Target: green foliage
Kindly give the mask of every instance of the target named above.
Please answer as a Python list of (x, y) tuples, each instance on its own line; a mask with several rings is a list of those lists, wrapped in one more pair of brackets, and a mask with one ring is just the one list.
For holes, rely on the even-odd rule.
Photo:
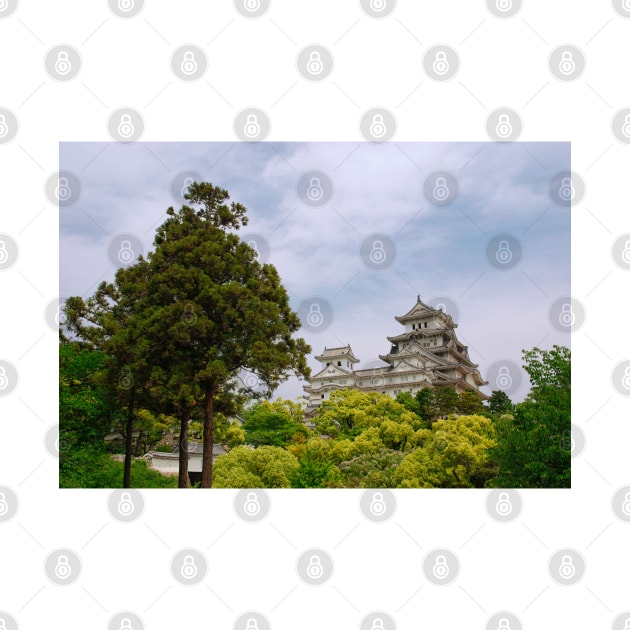
[(339, 390), (331, 393), (330, 400), (324, 401), (314, 421), (316, 429), (319, 433), (335, 437), (353, 439), (370, 429), (376, 430), (370, 434), (373, 438), (377, 435), (380, 443), (375, 446), (404, 451), (415, 430), (423, 426), (421, 419), (402, 404), (387, 395), (374, 392), (363, 392), (355, 390)]
[(487, 406), (488, 410), (492, 415), (499, 416), (505, 414), (511, 414), (514, 410), (514, 406), (510, 399), (504, 391), (500, 390), (493, 390), (490, 397), (487, 401)]
[(339, 464), (344, 487), (355, 488), (395, 488), (394, 475), (398, 467), (405, 457), (404, 453), (384, 448), (380, 448), (374, 452), (361, 454)]
[(451, 416), (446, 419), (436, 421), (430, 429), (422, 429), (416, 433), (417, 448), (400, 463), (393, 476), (393, 480), (397, 487), (449, 488), (456, 487), (484, 487), (496, 472), (488, 455), (488, 450), (495, 445), (494, 438), (494, 430), (490, 419), (479, 415), (470, 416)]
[(535, 349), (523, 352), (524, 369), (528, 372), (532, 386), (530, 393), (522, 403), (517, 404), (513, 415), (502, 415), (496, 423), (498, 445), (493, 451), (500, 468), (495, 485), (502, 487), (558, 488), (570, 486), (570, 444), (571, 378), (570, 351), (567, 347), (553, 346), (552, 350)]
[(262, 446), (256, 449), (246, 446), (238, 446), (226, 454), (218, 457), (214, 465), (214, 487), (219, 488), (286, 488), (291, 487), (290, 479), (293, 472), (299, 465), (297, 458), (287, 451), (279, 447), (269, 446)]
[(59, 345), (59, 396), (60, 442), (69, 448), (75, 448), (79, 445), (97, 445), (101, 448), (105, 436), (110, 430), (113, 412), (109, 395), (100, 378), (105, 365), (105, 355), (98, 351), (87, 348), (75, 342), (68, 342)]
[(268, 401), (261, 401), (243, 413), (244, 423), (242, 428), (245, 434), (245, 443), (256, 446), (265, 445), (286, 447), (297, 433), (307, 435), (307, 429), (301, 421), (303, 412), (301, 407), (292, 402), (280, 399), (272, 403)]
[[(60, 460), (59, 484), (61, 488), (123, 488), (124, 463), (115, 461), (96, 446), (88, 447), (75, 450), (68, 450)], [(131, 488), (162, 488), (177, 487), (177, 479), (173, 477), (168, 477), (148, 468), (145, 460), (134, 460), (131, 467)]]

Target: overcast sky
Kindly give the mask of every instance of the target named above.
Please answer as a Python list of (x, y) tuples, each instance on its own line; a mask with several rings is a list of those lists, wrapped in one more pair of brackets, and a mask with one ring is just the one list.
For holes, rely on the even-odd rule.
[[(495, 389), (498, 368), (507, 366), (513, 384), (506, 390), (515, 401), (527, 394), (527, 383), (518, 386), (521, 349), (569, 344), (569, 335), (554, 320), (557, 300), (570, 296), (570, 209), (554, 196), (563, 171), (571, 171), (569, 143), (275, 143), (129, 143), (63, 143), (60, 148), (60, 170), (70, 172), (71, 202), (60, 210), (60, 296), (91, 295), (101, 280), (112, 279), (122, 240), (129, 240), (134, 254), (151, 249), (155, 228), (164, 220), (167, 207), (181, 205), (180, 190), (193, 174), (229, 190), (232, 199), (248, 207), (249, 225), (241, 231), (246, 239), (256, 244), (262, 258), (275, 265), (290, 295), (292, 306), (303, 318), (320, 311), (300, 333), (312, 346), (314, 355), (329, 347), (350, 343), (360, 362), (357, 369), (379, 365), (378, 355), (389, 352), (388, 337), (404, 330), (393, 318), (410, 310), (419, 294), (426, 303), (443, 304), (459, 324), (457, 332), (490, 385), (484, 391)], [(295, 378), (279, 389), (280, 396), (294, 398), (303, 392)], [(508, 252), (498, 253), (499, 241), (507, 239)], [(319, 365), (311, 356), (308, 363), (316, 370)]]

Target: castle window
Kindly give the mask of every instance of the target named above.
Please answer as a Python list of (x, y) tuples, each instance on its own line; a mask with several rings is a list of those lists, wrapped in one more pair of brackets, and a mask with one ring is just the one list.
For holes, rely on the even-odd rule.
[(412, 329), (416, 330), (415, 329), (415, 324), (412, 324)]
[(321, 398), (324, 399), (324, 394), (323, 395), (322, 393)]
[(340, 360), (339, 362), (338, 360), (337, 365), (340, 366), (342, 365)]
[(427, 325), (427, 322), (424, 322), (424, 326), (426, 329)]

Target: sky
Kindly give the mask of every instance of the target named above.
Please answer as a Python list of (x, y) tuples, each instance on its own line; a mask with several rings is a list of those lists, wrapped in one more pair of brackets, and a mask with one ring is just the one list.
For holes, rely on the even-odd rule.
[[(249, 224), (240, 231), (242, 238), (257, 248), (261, 260), (275, 265), (304, 326), (299, 333), (313, 348), (308, 362), (315, 374), (320, 366), (314, 357), (327, 347), (349, 344), (360, 361), (355, 370), (382, 364), (377, 357), (389, 351), (387, 338), (404, 330), (394, 317), (410, 310), (419, 295), (425, 303), (444, 306), (458, 324), (457, 333), (489, 385), (482, 390), (504, 389), (514, 401), (522, 400), (529, 388), (522, 366), (521, 350), (569, 344), (569, 330), (559, 322), (563, 305), (570, 297), (570, 208), (558, 195), (570, 169), (570, 143), (108, 143), (72, 142), (60, 144), (60, 177), (65, 175), (72, 193), (60, 210), (60, 299), (73, 295), (90, 296), (102, 280), (112, 280), (117, 266), (151, 249), (155, 229), (164, 221), (167, 207), (182, 205), (181, 192), (190, 178), (206, 180), (229, 191), (231, 199), (247, 206)], [(295, 399), (302, 394), (302, 383), (293, 377), (279, 388), (275, 395)]]

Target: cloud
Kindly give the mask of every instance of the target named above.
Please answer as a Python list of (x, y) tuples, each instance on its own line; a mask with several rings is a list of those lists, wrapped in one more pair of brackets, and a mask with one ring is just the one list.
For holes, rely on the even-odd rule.
[[(549, 195), (549, 182), (558, 172), (571, 169), (569, 143), (496, 144), (492, 143), (407, 143), (387, 144), (323, 143), (156, 143), (127, 145), (98, 143), (64, 143), (60, 149), (61, 167), (78, 175), (83, 189), (78, 203), (60, 211), (61, 295), (84, 294), (102, 279), (112, 279), (115, 270), (107, 258), (107, 246), (118, 233), (133, 233), (147, 250), (168, 206), (178, 204), (171, 190), (179, 175), (190, 170), (229, 191), (232, 199), (247, 206), (250, 222), (243, 232), (264, 237), (296, 311), (304, 300), (319, 295), (331, 304), (335, 319), (323, 333), (302, 332), (316, 355), (325, 347), (350, 342), (363, 365), (390, 349), (386, 337), (402, 330), (393, 317), (409, 310), (419, 292), (425, 300), (439, 295), (451, 299), (461, 312), (459, 334), (470, 346), (471, 358), (480, 364), (482, 375), (494, 361), (506, 358), (520, 365), (520, 350), (538, 343), (548, 348), (553, 342), (568, 345), (569, 339), (551, 326), (548, 317), (549, 306), (557, 297), (570, 295), (570, 209), (555, 205)], [(510, 234), (522, 244), (523, 258), (515, 268), (500, 272), (486, 258), (486, 244), (500, 232)], [(422, 192), (426, 177), (438, 170), (448, 171), (457, 179), (460, 194), (450, 206), (433, 207)], [(334, 185), (331, 200), (319, 207), (308, 206), (299, 196), (298, 180), (311, 171), (324, 172)], [(368, 268), (359, 254), (363, 240), (378, 233), (390, 238), (396, 248), (392, 264), (383, 270)], [(281, 388), (280, 393), (296, 397), (301, 387), (294, 381)]]

